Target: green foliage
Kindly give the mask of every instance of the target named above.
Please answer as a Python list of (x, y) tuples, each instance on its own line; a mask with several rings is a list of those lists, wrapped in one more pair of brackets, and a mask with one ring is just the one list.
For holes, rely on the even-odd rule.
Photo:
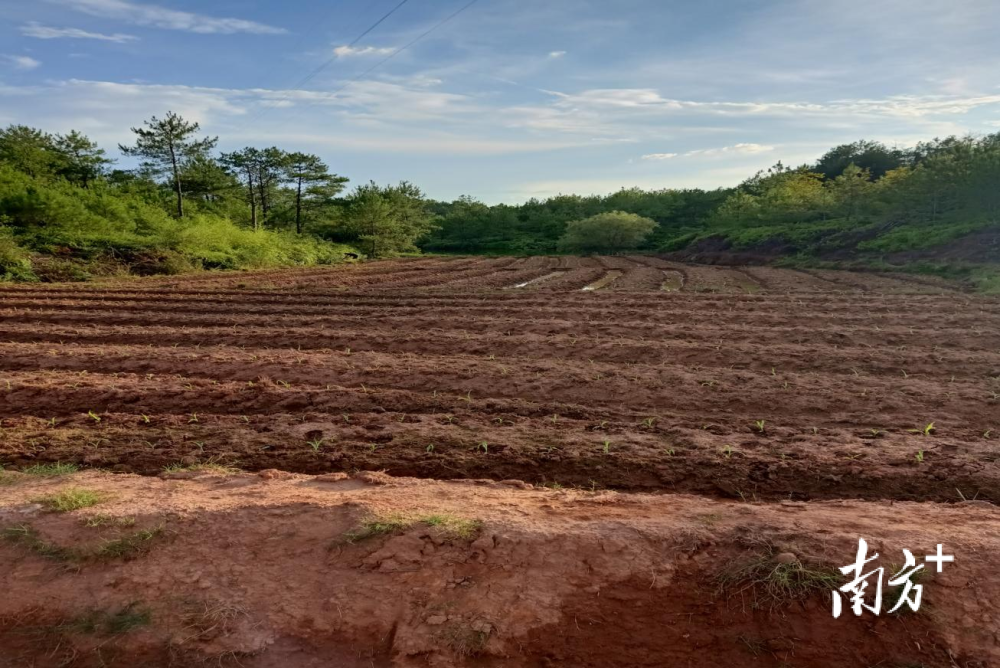
[(73, 488), (34, 499), (33, 502), (41, 504), (47, 510), (51, 512), (67, 512), (96, 505), (106, 498), (102, 493), (90, 490)]
[(395, 186), (380, 186), (371, 181), (369, 184), (358, 186), (347, 199), (346, 217), (344, 228), (348, 240), (357, 244), (370, 258), (386, 257), (418, 251), (416, 242), (435, 229), (434, 217), (427, 207), (421, 191), (410, 183), (402, 182)]
[[(351, 247), (264, 226), (271, 220), (263, 217), (256, 231), (244, 226), (249, 210), (236, 179), (204, 153), (210, 144), (200, 141), (177, 170), (185, 191), (187, 216), (178, 219), (167, 212), (174, 207), (174, 185), (161, 185), (150, 179), (147, 172), (102, 174), (107, 161), (99, 148), (78, 132), (57, 138), (19, 125), (0, 132), (0, 280), (86, 280), (92, 276), (123, 273), (172, 274), (202, 269), (250, 269), (297, 265), (333, 264), (342, 261), (346, 254), (356, 254)], [(143, 150), (163, 161), (169, 152), (156, 136)], [(292, 192), (271, 187), (275, 201), (288, 200)], [(285, 155), (276, 149), (267, 150), (276, 155)], [(330, 176), (332, 184), (344, 180)], [(313, 206), (309, 216), (320, 213)]]
[(560, 251), (577, 252), (597, 252), (612, 253), (636, 249), (651, 234), (656, 227), (655, 221), (635, 214), (618, 211), (611, 211), (580, 220), (572, 221), (566, 226), (566, 231), (560, 239), (558, 247)]

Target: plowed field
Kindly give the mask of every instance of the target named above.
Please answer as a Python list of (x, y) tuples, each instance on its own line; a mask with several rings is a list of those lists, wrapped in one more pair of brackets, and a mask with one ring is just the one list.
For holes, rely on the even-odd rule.
[[(525, 509), (545, 529), (546, 493), (594, 504), (602, 497), (669, 508), (670, 493), (700, 494), (707, 516), (808, 501), (827, 509), (844, 500), (917, 503), (944, 530), (966, 509), (995, 521), (1000, 494), (1000, 300), (969, 295), (957, 284), (921, 276), (690, 265), (639, 257), (421, 258), (321, 269), (201, 275), (115, 282), (0, 287), (0, 461), (9, 472), (57, 462), (106, 472), (83, 474), (112, 487), (113, 473), (151, 475), (203, 468), (322, 474), (376, 471), (395, 477), (508, 481), (500, 506), (519, 504), (516, 480), (534, 486)], [(586, 586), (557, 594), (505, 638), (497, 609), (474, 651), (429, 633), (394, 644), (400, 619), (365, 608), (361, 627), (323, 636), (317, 647), (338, 647), (341, 664), (297, 662), (292, 655), (333, 656), (288, 641), (300, 620), (268, 623), (285, 659), (267, 659), (260, 646), (216, 649), (256, 666), (357, 665), (467, 665), (710, 666), (986, 665), (992, 641), (946, 638), (919, 618), (912, 628), (888, 631), (909, 648), (896, 654), (863, 633), (837, 641), (866, 648), (862, 655), (832, 648), (797, 655), (753, 630), (697, 607), (694, 589), (684, 589), (682, 606), (653, 613), (648, 573), (632, 566), (601, 580), (616, 593), (587, 612)], [(738, 624), (724, 649), (715, 637), (701, 648), (650, 650), (640, 655), (582, 652), (588, 637), (641, 633), (632, 623), (614, 626), (633, 605), (646, 611), (643, 623), (666, 624), (664, 616), (701, 613), (701, 624)], [(587, 531), (600, 536), (600, 522), (628, 522), (630, 510), (581, 517), (552, 510), (554, 523), (592, 522)], [(729, 545), (712, 559), (728, 559), (744, 548), (735, 522), (722, 536), (692, 538)], [(26, 614), (30, 601), (23, 571), (5, 586), (21, 591), (1, 615)], [(46, 665), (28, 643), (19, 642), (24, 662), (0, 665)], [(807, 614), (832, 624), (827, 593)], [(610, 624), (604, 632), (578, 630), (583, 614)], [(685, 542), (684, 529), (659, 527), (657, 540)], [(16, 493), (27, 484), (4, 487), (11, 509), (28, 499)], [(704, 575), (705, 563), (690, 561), (670, 572)], [(836, 547), (847, 564), (855, 549), (842, 540)], [(693, 510), (700, 501), (684, 495), (676, 503)], [(454, 493), (476, 505), (474, 488)], [(931, 639), (913, 651), (916, 631)], [(80, 650), (81, 662), (94, 659), (90, 646)], [(639, 559), (670, 559), (654, 550)], [(644, 647), (664, 645), (650, 635)], [(817, 524), (798, 533), (815, 536)]]

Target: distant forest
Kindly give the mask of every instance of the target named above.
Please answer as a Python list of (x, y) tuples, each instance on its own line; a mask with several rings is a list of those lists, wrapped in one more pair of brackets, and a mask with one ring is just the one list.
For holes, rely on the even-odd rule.
[(634, 187), (603, 196), (562, 195), (515, 205), (488, 205), (466, 196), (452, 202), (430, 201), (413, 183), (347, 185), (349, 179), (335, 173), (318, 156), (268, 147), (218, 153), (216, 138), (203, 136), (198, 125), (171, 113), (133, 128), (133, 142), (118, 148), (139, 161), (136, 170), (117, 169), (104, 150), (78, 131), (57, 136), (19, 124), (0, 130), (0, 278), (8, 280), (84, 280), (94, 275), (176, 273), (206, 268), (234, 269), (335, 263), (350, 257), (378, 258), (420, 252), (476, 254), (521, 254), (647, 252), (723, 261), (726, 256), (799, 263), (839, 262), (966, 274), (990, 290), (999, 287), (990, 264), (1000, 261), (1000, 134), (936, 139), (903, 150), (867, 140), (834, 147), (813, 164), (791, 167), (779, 163), (732, 188), (643, 191)]

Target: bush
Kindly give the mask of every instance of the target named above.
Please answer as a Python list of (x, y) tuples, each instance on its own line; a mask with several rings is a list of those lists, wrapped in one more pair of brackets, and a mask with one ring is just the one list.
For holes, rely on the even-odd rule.
[(18, 245), (8, 230), (0, 226), (0, 280), (13, 281), (35, 281), (39, 279), (34, 273), (31, 260), (27, 251)]

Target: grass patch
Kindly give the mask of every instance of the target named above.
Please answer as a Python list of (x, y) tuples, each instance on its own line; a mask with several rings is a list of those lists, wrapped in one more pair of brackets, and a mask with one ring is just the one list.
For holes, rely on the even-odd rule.
[(76, 465), (69, 463), (53, 463), (49, 464), (40, 464), (32, 466), (22, 470), (22, 473), (42, 477), (53, 477), (71, 474), (76, 472), (80, 469)]
[(33, 527), (26, 525), (18, 525), (0, 529), (0, 540), (7, 543), (20, 547), (32, 553), (45, 558), (60, 561), (70, 561), (76, 556), (73, 550), (64, 548), (44, 540)]
[(359, 527), (348, 532), (344, 536), (344, 541), (348, 543), (355, 543), (379, 536), (395, 534), (419, 525), (423, 525), (434, 528), (441, 535), (449, 539), (460, 540), (468, 540), (474, 537), (482, 527), (482, 521), (462, 518), (448, 514), (415, 515), (389, 514), (370, 518), (362, 522)]
[(68, 512), (97, 505), (107, 497), (102, 493), (84, 489), (68, 489), (57, 493), (36, 498), (33, 502), (42, 504), (45, 509), (50, 512)]
[(150, 529), (137, 531), (118, 538), (105, 541), (95, 548), (63, 547), (44, 540), (34, 528), (28, 525), (17, 525), (0, 529), (0, 541), (17, 546), (39, 556), (57, 561), (82, 563), (95, 561), (132, 560), (144, 555), (152, 549), (155, 540), (165, 532), (163, 525)]
[(152, 619), (150, 611), (144, 608), (140, 608), (137, 603), (131, 603), (114, 612), (103, 610), (92, 610), (75, 617), (56, 627), (57, 632), (107, 636), (122, 635), (149, 625)]
[(136, 517), (117, 517), (101, 513), (88, 517), (84, 518), (83, 522), (85, 526), (92, 528), (111, 527), (116, 527), (120, 528), (131, 527), (135, 525), (136, 521)]
[(765, 551), (759, 552), (743, 562), (736, 562), (716, 577), (717, 591), (730, 597), (739, 595), (750, 594), (752, 608), (774, 608), (792, 601), (804, 599), (815, 593), (831, 591), (840, 587), (844, 580), (842, 574), (835, 568), (811, 567), (800, 562), (780, 563), (776, 561), (774, 548), (770, 546)]
[(162, 525), (155, 528), (137, 531), (122, 537), (104, 542), (93, 554), (93, 558), (104, 561), (115, 560), (119, 559), (129, 561), (144, 555), (150, 551), (155, 540), (163, 534), (164, 530)]
[(12, 475), (4, 470), (2, 466), (0, 466), (0, 486), (6, 486), (15, 484), (18, 480), (18, 476)]
[(471, 657), (480, 654), (485, 647), (489, 637), (489, 633), (461, 626), (451, 626), (444, 630), (441, 635), (448, 647), (456, 654), (463, 657)]

